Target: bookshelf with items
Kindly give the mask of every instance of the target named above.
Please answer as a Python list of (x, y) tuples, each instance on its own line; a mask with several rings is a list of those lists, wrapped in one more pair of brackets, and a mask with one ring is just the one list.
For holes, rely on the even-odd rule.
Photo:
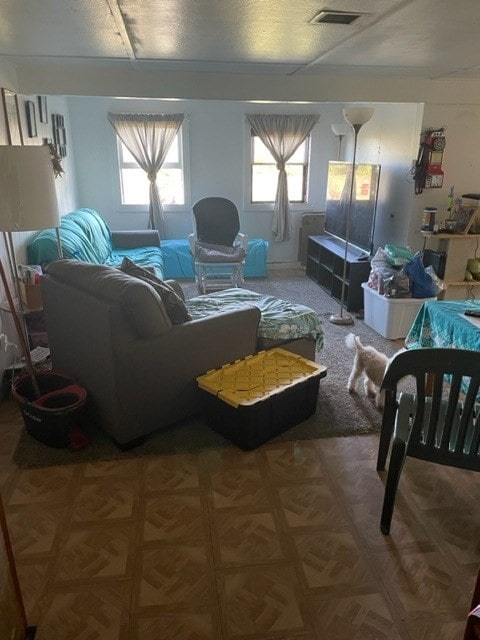
[(445, 272), (443, 277), (444, 289), (440, 297), (444, 299), (464, 299), (471, 298), (480, 299), (480, 279), (465, 280), (468, 259), (476, 257), (480, 259), (480, 233), (471, 234), (455, 233), (437, 233), (421, 231), (424, 241), (423, 249), (432, 248), (432, 243), (438, 251), (444, 252), (446, 257)]
[[(342, 287), (345, 258), (345, 244), (343, 240), (328, 235), (313, 235), (308, 237), (307, 249), (306, 274), (336, 300), (341, 302)], [(368, 259), (364, 259), (365, 252), (349, 244), (346, 257), (347, 264), (344, 291), (344, 303), (347, 311), (357, 312), (363, 309), (363, 294), (362, 283), (367, 281), (370, 271), (370, 263)]]

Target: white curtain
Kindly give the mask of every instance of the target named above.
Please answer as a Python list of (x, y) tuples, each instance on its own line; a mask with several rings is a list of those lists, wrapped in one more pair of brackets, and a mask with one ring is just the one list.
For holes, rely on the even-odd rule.
[(314, 114), (304, 115), (275, 115), (251, 114), (246, 117), (254, 132), (268, 149), (276, 161), (279, 173), (272, 225), (272, 232), (274, 241), (279, 242), (289, 240), (291, 233), (291, 227), (290, 208), (288, 196), (288, 185), (285, 164), (310, 133), (319, 119), (319, 115)]
[(157, 183), (157, 175), (164, 162), (170, 147), (184, 120), (184, 114), (119, 114), (109, 113), (107, 117), (117, 135), (133, 156), (138, 164), (146, 173), (150, 183), (149, 190), (149, 220), (148, 227), (159, 231), (160, 237), (165, 237), (164, 221), (164, 214)]

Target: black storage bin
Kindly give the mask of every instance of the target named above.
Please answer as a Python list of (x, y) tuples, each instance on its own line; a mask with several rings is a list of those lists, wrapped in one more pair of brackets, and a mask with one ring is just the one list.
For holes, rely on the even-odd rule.
[(196, 379), (200, 388), (207, 421), (211, 428), (244, 450), (252, 450), (297, 424), (307, 419), (315, 413), (320, 379), (326, 375), (326, 367), (280, 348), (275, 348), (268, 351), (263, 351), (206, 373)]
[(253, 450), (281, 433), (306, 420), (315, 413), (316, 409), (319, 388), (320, 376), (315, 376), (248, 406), (239, 405), (236, 409), (208, 392), (202, 392), (203, 406), (207, 419), (208, 425), (215, 431), (245, 451)]
[(85, 413), (87, 398), (86, 390), (75, 382), (70, 376), (59, 372), (49, 371), (34, 374), (41, 395), (36, 398), (30, 375), (24, 375), (15, 380), (12, 386), (12, 395), (19, 405), (21, 410), (27, 432), (38, 441), (55, 448), (68, 448), (71, 443), (70, 437), (72, 429), (81, 427)]

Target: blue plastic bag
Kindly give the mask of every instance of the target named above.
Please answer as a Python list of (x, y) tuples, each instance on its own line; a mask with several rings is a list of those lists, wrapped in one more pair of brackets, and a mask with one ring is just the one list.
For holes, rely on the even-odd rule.
[(420, 252), (414, 255), (414, 258), (403, 267), (403, 271), (410, 277), (413, 298), (426, 298), (435, 297), (437, 293), (437, 287), (433, 279), (426, 271), (422, 261), (421, 253)]

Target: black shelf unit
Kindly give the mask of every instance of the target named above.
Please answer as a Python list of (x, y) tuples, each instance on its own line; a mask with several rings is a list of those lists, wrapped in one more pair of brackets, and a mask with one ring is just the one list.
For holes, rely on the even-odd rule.
[[(345, 253), (345, 242), (330, 235), (308, 236), (306, 270), (306, 274), (335, 299), (340, 302), (343, 276)], [(354, 312), (359, 311), (364, 307), (362, 283), (367, 281), (370, 271), (370, 260), (359, 260), (360, 257), (366, 255), (363, 251), (350, 245), (347, 252), (347, 264), (345, 284), (344, 302), (346, 310)]]

